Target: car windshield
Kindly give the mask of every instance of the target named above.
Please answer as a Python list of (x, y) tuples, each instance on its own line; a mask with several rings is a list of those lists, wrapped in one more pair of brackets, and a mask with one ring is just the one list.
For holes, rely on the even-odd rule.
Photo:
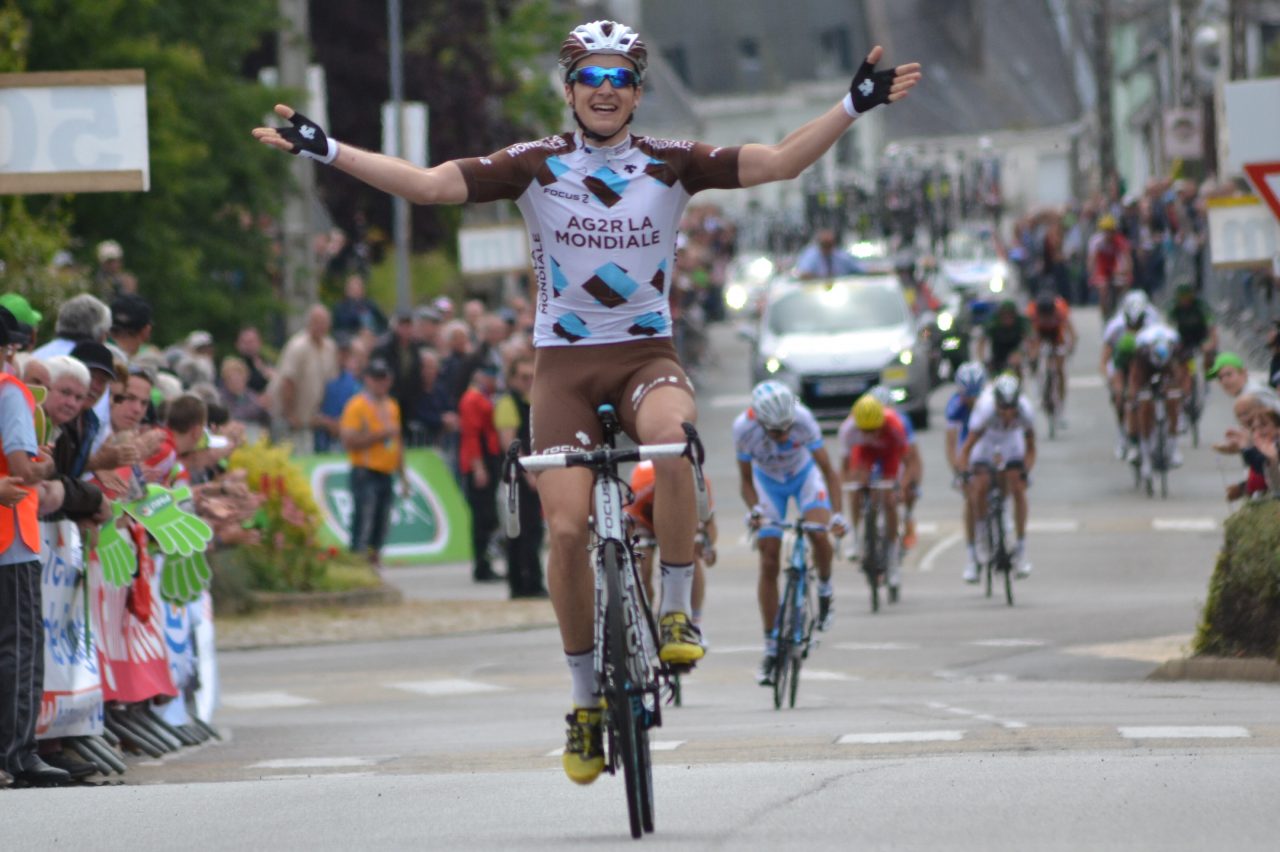
[(769, 310), (768, 326), (771, 332), (778, 335), (797, 334), (835, 334), (884, 328), (909, 322), (905, 300), (895, 280), (869, 282), (836, 283), (830, 287), (819, 286), (793, 290), (779, 296)]
[(951, 260), (967, 260), (972, 261), (997, 259), (999, 255), (995, 245), (993, 236), (990, 232), (982, 231), (971, 232), (965, 231), (952, 233), (948, 239), (946, 253), (947, 258)]

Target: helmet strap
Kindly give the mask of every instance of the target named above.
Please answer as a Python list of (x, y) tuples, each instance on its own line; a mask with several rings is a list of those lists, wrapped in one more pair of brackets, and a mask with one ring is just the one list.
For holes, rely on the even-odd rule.
[[(609, 140), (612, 136), (605, 136), (591, 130), (586, 126), (578, 115), (576, 109), (573, 112), (574, 118), (585, 138), (593, 142), (599, 143), (603, 143)], [(622, 129), (630, 125), (635, 116), (634, 110), (628, 116), (622, 127), (614, 135)]]

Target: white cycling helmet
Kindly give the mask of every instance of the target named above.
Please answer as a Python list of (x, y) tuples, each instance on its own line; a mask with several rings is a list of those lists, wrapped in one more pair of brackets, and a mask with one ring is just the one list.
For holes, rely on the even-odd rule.
[(986, 383), (987, 378), (985, 369), (980, 363), (973, 361), (960, 364), (955, 375), (955, 382), (963, 394), (970, 397), (978, 397)]
[(763, 381), (752, 390), (752, 410), (758, 423), (767, 430), (781, 430), (789, 428), (795, 420), (796, 400), (794, 394), (785, 384), (775, 381)]
[(1017, 406), (1020, 392), (1019, 380), (1013, 375), (1006, 373), (997, 377), (993, 384), (993, 392), (997, 406), (1005, 408)]
[(895, 403), (891, 389), (883, 385), (876, 384), (865, 392), (881, 403), (885, 408), (892, 407)]
[(1137, 327), (1143, 323), (1150, 303), (1145, 292), (1140, 290), (1131, 290), (1125, 295), (1122, 305), (1122, 312), (1126, 322), (1131, 327)]
[(624, 56), (634, 64), (637, 74), (643, 78), (647, 65), (647, 48), (637, 33), (628, 26), (610, 20), (600, 20), (576, 26), (561, 45), (558, 62), (567, 76), (577, 62), (589, 55), (608, 54)]

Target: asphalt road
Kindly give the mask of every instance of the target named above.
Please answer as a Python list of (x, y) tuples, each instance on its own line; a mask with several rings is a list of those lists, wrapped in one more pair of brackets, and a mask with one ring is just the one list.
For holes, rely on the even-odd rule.
[[(922, 540), (907, 559), (902, 602), (871, 615), (862, 576), (847, 562), (837, 566), (838, 619), (807, 664), (796, 709), (778, 711), (752, 678), (760, 653), (754, 558), (742, 535), (728, 425), (747, 400), (745, 352), (727, 328), (717, 330), (718, 362), (701, 379), (701, 431), (707, 439), (722, 531), (721, 562), (713, 571), (704, 621), (712, 652), (685, 685), (685, 707), (668, 710), (655, 741), (657, 832), (645, 844), (674, 848), (1205, 849), (1275, 848), (1273, 783), (1280, 769), (1280, 703), (1275, 686), (1216, 682), (1154, 683), (1144, 679), (1159, 661), (1178, 655), (1195, 629), (1227, 512), (1221, 489), (1238, 474), (1234, 461), (1187, 447), (1166, 501), (1137, 494), (1127, 469), (1113, 459), (1113, 430), (1096, 370), (1098, 317), (1083, 311), (1081, 351), (1070, 367), (1069, 429), (1056, 442), (1043, 441), (1031, 496), (1033, 577), (1018, 583), (1014, 608), (961, 582), (960, 502), (944, 470), (941, 428), (920, 434), (927, 484), (918, 513)], [(82, 843), (129, 849), (210, 848), (582, 848), (629, 845), (622, 783), (606, 775), (588, 789), (569, 784), (558, 767), (569, 686), (554, 630), (540, 629), (381, 643), (343, 644), (222, 654), (225, 742), (131, 769), (127, 786), (5, 793), (0, 800), (6, 834), (36, 848)], [(1229, 415), (1219, 393), (1206, 414), (1205, 434), (1220, 435)], [(458, 595), (458, 570), (423, 569)], [(932, 398), (936, 425), (949, 389)]]

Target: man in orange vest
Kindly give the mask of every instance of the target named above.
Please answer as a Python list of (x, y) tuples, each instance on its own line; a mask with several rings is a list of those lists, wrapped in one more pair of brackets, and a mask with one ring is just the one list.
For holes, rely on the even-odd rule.
[(386, 539), (394, 496), (393, 479), (398, 473), (403, 493), (407, 494), (404, 465), (400, 412), (397, 402), (390, 394), (393, 374), (389, 365), (382, 359), (374, 358), (364, 370), (364, 389), (348, 401), (340, 418), (340, 434), (350, 460), (350, 482), (353, 510), (351, 525), (351, 553), (366, 551), (371, 565), (376, 569), (381, 569), (381, 551)]
[[(34, 786), (52, 786), (70, 783), (68, 772), (47, 765), (36, 753), (35, 729), (43, 692), (44, 647), (42, 609), (38, 484), (54, 474), (54, 462), (39, 448), (34, 425), (35, 400), (30, 390), (16, 377), (6, 372), (0, 373), (0, 770), (19, 782)], [(0, 346), (8, 345), (11, 336), (7, 322), (0, 322)]]

